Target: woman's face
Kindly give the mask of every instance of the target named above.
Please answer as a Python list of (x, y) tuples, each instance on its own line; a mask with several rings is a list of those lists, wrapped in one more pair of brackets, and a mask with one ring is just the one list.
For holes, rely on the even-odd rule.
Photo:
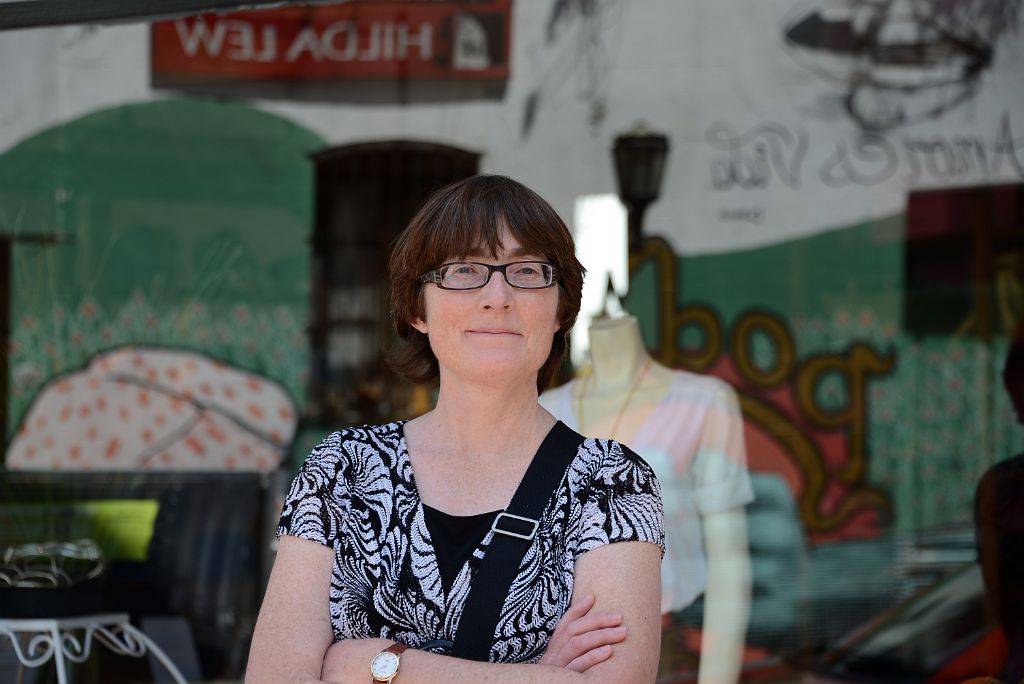
[[(438, 360), (443, 383), (446, 376), (487, 383), (521, 380), (535, 383), (538, 372), (550, 353), (553, 337), (559, 327), (557, 316), (560, 289), (556, 286), (540, 289), (512, 288), (498, 272), (494, 272), (485, 286), (479, 289), (458, 291), (441, 289), (432, 283), (424, 285), (425, 320), (413, 321), (415, 329), (428, 335), (431, 348)], [(500, 248), (496, 259), (487, 254), (471, 253), (463, 259), (496, 265), (525, 260), (547, 261), (545, 255), (527, 252), (508, 231), (502, 231)]]

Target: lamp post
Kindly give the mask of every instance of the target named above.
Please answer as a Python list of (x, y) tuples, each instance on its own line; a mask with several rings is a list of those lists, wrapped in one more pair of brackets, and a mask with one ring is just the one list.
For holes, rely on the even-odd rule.
[(613, 154), (620, 199), (627, 208), (628, 216), (628, 243), (630, 251), (638, 249), (643, 241), (642, 223), (646, 207), (658, 198), (660, 191), (669, 144), (667, 136), (651, 131), (641, 121), (629, 132), (616, 137), (613, 148)]

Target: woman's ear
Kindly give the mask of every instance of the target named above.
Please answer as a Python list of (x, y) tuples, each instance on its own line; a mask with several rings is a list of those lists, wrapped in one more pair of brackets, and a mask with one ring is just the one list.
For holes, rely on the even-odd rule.
[(427, 333), (427, 327), (426, 322), (418, 318), (414, 318), (410, 323), (411, 326), (420, 332), (426, 335)]

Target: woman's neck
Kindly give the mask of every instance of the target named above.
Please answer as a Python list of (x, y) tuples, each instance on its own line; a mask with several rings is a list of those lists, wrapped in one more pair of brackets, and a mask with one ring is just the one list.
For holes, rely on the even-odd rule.
[(477, 459), (492, 456), (508, 458), (511, 445), (519, 445), (531, 455), (556, 420), (539, 405), (535, 381), (518, 383), (513, 387), (498, 387), (467, 382), (446, 382), (443, 378), (436, 406), (432, 411), (421, 417), (424, 437), (428, 438), (430, 444), (442, 447), (452, 455)]
[(610, 319), (600, 319), (592, 324), (588, 330), (593, 377), (589, 384), (593, 391), (598, 393), (620, 391), (631, 384), (641, 369), (650, 363), (650, 357), (645, 349), (636, 317), (625, 316), (620, 318)]

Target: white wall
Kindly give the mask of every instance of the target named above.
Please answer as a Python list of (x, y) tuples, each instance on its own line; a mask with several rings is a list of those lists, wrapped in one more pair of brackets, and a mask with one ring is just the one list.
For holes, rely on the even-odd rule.
[[(901, 211), (909, 188), (1022, 181), (1024, 170), (1024, 30), (999, 35), (993, 65), (967, 88), (935, 89), (932, 97), (951, 99), (974, 88), (963, 103), (928, 121), (881, 131), (880, 146), (856, 153), (864, 132), (838, 107), (848, 81), (834, 77), (865, 62), (786, 48), (783, 27), (826, 3), (807, 0), (604, 0), (596, 17), (567, 20), (554, 45), (545, 43), (545, 25), (555, 0), (515, 0), (510, 82), (503, 101), (400, 106), (379, 106), (268, 101), (254, 104), (310, 128), (333, 144), (402, 137), (449, 143), (483, 153), (483, 171), (511, 174), (542, 192), (570, 222), (576, 197), (616, 191), (609, 152), (613, 137), (641, 119), (669, 136), (672, 146), (662, 199), (647, 213), (648, 232), (666, 235), (681, 253), (717, 252), (771, 243)], [(149, 87), (149, 28), (143, 25), (41, 29), (0, 33), (0, 152), (36, 132), (97, 109), (175, 95)], [(738, 160), (745, 170), (757, 161), (761, 143), (764, 187), (715, 189), (711, 176)], [(955, 59), (931, 68), (881, 69), (863, 72), (912, 83), (957, 72)], [(529, 136), (521, 135), (525, 101), (534, 92), (541, 93), (536, 123)], [(714, 128), (750, 138), (730, 151), (708, 140)], [(835, 160), (843, 153), (860, 179), (852, 181)], [(914, 32), (893, 19), (891, 41)], [(975, 140), (982, 148), (963, 154)], [(590, 116), (595, 109), (605, 113), (599, 121)], [(788, 143), (770, 130), (793, 136)], [(832, 79), (817, 72), (832, 69)]]

